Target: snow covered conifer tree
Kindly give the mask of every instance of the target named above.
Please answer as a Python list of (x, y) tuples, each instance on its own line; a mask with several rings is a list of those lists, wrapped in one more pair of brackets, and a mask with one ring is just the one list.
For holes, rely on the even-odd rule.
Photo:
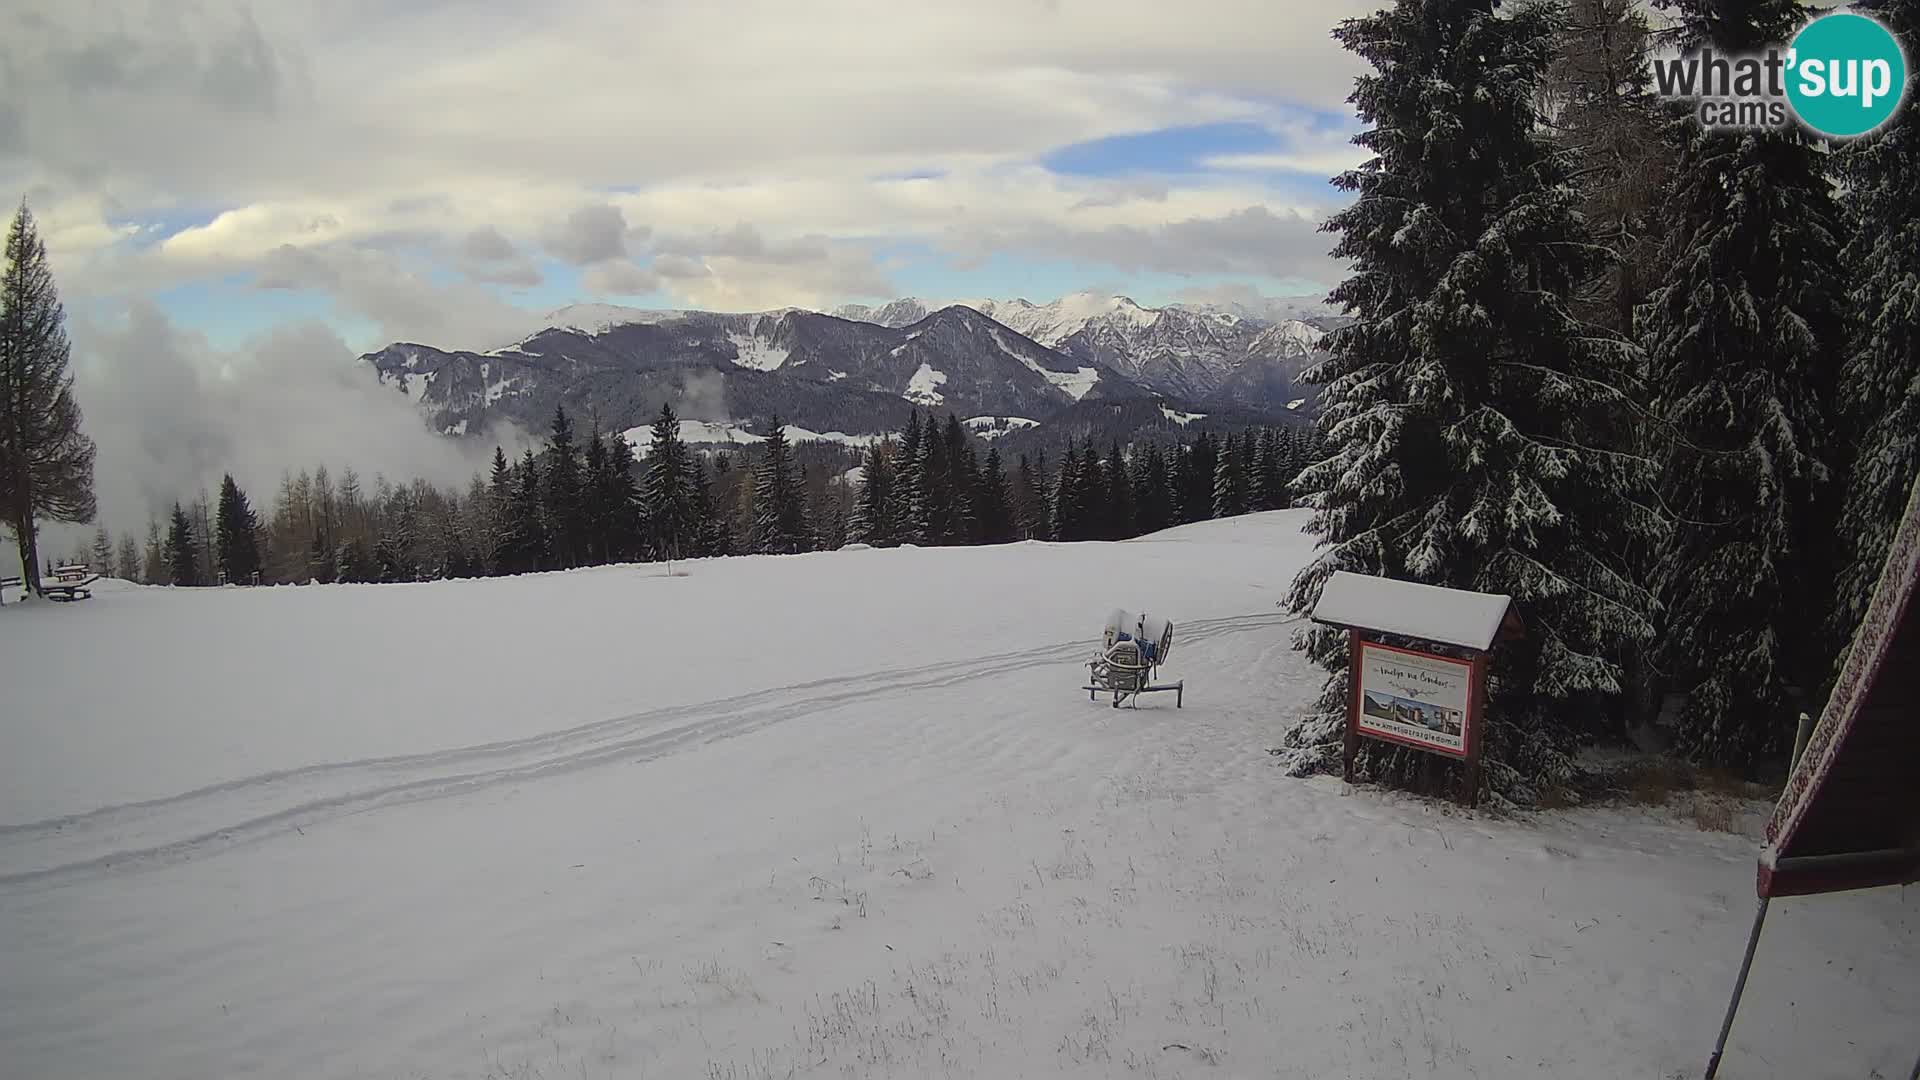
[(893, 472), (891, 490), (892, 503), (889, 513), (895, 532), (895, 542), (921, 544), (925, 539), (919, 528), (914, 512), (921, 488), (920, 462), (923, 433), (917, 410), (912, 410), (892, 460)]
[(1231, 433), (1223, 440), (1217, 460), (1214, 477), (1212, 518), (1225, 518), (1247, 513), (1249, 508), (1248, 493), (1249, 489), (1244, 450), (1245, 434), (1237, 437)]
[(1069, 443), (1062, 455), (1061, 465), (1053, 486), (1051, 509), (1055, 538), (1062, 541), (1075, 541), (1084, 539), (1084, 495), (1081, 476), (1081, 461), (1073, 446)]
[(1103, 468), (1106, 480), (1108, 521), (1107, 536), (1112, 539), (1126, 539), (1138, 535), (1137, 520), (1137, 509), (1134, 497), (1132, 480), (1117, 437), (1113, 442)]
[(220, 487), (216, 527), (219, 568), (226, 582), (237, 584), (252, 584), (252, 575), (261, 569), (257, 540), (258, 520), (246, 496), (230, 474), (225, 474)]
[(1017, 530), (1013, 520), (1010, 492), (1002, 461), (997, 448), (990, 448), (981, 469), (977, 484), (979, 495), (978, 512), (981, 542), (988, 544), (1003, 544), (1017, 539)]
[(763, 445), (763, 454), (757, 478), (755, 499), (754, 550), (763, 553), (794, 553), (811, 549), (811, 533), (805, 512), (805, 493), (781, 424), (777, 415), (772, 418), (770, 432)]
[(168, 542), (168, 554), (169, 583), (178, 586), (195, 586), (203, 584), (200, 574), (201, 559), (196, 548), (193, 526), (186, 510), (176, 501), (172, 511)]
[(1166, 462), (1158, 443), (1150, 442), (1136, 453), (1132, 471), (1133, 497), (1137, 531), (1143, 534), (1157, 532), (1166, 528), (1171, 523), (1173, 511)]
[[(1484, 1), (1401, 0), (1373, 14), (1340, 23), (1334, 35), (1371, 65), (1350, 96), (1367, 128), (1354, 140), (1374, 156), (1334, 181), (1358, 198), (1326, 223), (1354, 270), (1330, 295), (1356, 319), (1328, 336), (1328, 358), (1305, 375), (1325, 387), (1320, 423), (1329, 451), (1298, 480), (1323, 550), (1297, 577), (1288, 601), (1296, 614), (1312, 610), (1325, 579), (1337, 569), (1512, 596), (1533, 632), (1498, 653), (1485, 732), (1487, 777), (1497, 796), (1523, 803), (1570, 777), (1573, 737), (1620, 692), (1621, 658), (1631, 643), (1651, 635), (1652, 597), (1622, 574), (1623, 537), (1660, 526), (1646, 502), (1651, 467), (1611, 448), (1631, 404), (1617, 387), (1634, 360), (1630, 345), (1575, 320), (1566, 299), (1598, 257), (1582, 235), (1564, 161), (1539, 130), (1534, 101), (1556, 29), (1551, 8), (1529, 4), (1497, 17)], [(1315, 717), (1287, 737), (1289, 767), (1297, 774), (1338, 765), (1349, 690), (1345, 634), (1315, 627), (1298, 640), (1331, 673)], [(1424, 755), (1369, 742), (1355, 764), (1359, 775), (1399, 783), (1416, 783)]]
[[(655, 558), (671, 558), (681, 556), (696, 538), (698, 524), (694, 513), (690, 452), (680, 437), (680, 423), (669, 402), (664, 403), (651, 431), (652, 444), (647, 457), (644, 496), (645, 515)], [(785, 446), (783, 432), (776, 432)]]
[[(1840, 380), (1840, 427), (1854, 437), (1839, 530), (1842, 557), (1831, 633), (1833, 642), (1848, 643), (1867, 607), (1920, 466), (1920, 197), (1920, 116), (1911, 100), (1879, 132), (1843, 146), (1834, 157), (1845, 186), (1844, 204), (1853, 218), (1853, 234), (1839, 260), (1850, 271), (1853, 336)], [(1911, 58), (1920, 58), (1920, 0), (1873, 0), (1855, 8), (1888, 24)]]
[[(1821, 703), (1794, 697), (1818, 692), (1838, 649), (1818, 615), (1831, 601), (1835, 448), (1828, 419), (1841, 352), (1840, 218), (1820, 154), (1799, 130), (1721, 131), (1689, 124), (1663, 203), (1667, 217), (1660, 279), (1637, 315), (1636, 330), (1648, 356), (1654, 411), (1663, 421), (1661, 496), (1678, 523), (1657, 564), (1654, 581), (1666, 614), (1656, 655), (1673, 691), (1685, 698), (1677, 723), (1678, 749), (1697, 760), (1738, 767), (1789, 749), (1799, 707), (1818, 713)], [(1794, 0), (1764, 0), (1734, 5), (1717, 0), (1674, 0), (1681, 13), (1682, 44), (1734, 56), (1791, 39), (1803, 15)]]
[(575, 443), (572, 423), (563, 406), (557, 406), (552, 422), (546, 476), (544, 509), (549, 526), (549, 546), (558, 567), (569, 568), (580, 563), (583, 532), (583, 490), (580, 453)]
[(848, 527), (849, 540), (878, 547), (891, 546), (895, 541), (895, 530), (892, 515), (894, 500), (893, 488), (894, 480), (891, 448), (877, 440), (868, 447), (864, 458), (860, 489)]

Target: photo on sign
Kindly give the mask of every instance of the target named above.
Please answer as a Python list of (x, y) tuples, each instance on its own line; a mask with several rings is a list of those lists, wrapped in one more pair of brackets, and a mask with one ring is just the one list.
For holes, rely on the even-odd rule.
[(1471, 666), (1464, 662), (1365, 643), (1361, 644), (1359, 729), (1364, 733), (1382, 735), (1448, 753), (1466, 753), (1466, 712), (1469, 698)]

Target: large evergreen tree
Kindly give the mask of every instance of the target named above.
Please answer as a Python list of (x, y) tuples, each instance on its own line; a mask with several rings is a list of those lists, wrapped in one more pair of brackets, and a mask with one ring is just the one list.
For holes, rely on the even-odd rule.
[(1103, 468), (1107, 485), (1107, 536), (1111, 539), (1126, 539), (1138, 535), (1137, 512), (1129, 466), (1117, 438), (1113, 442)]
[(170, 571), (169, 548), (163, 539), (161, 526), (157, 518), (150, 517), (146, 543), (144, 548), (141, 579), (145, 584), (159, 585), (171, 583), (172, 578)]
[[(1662, 667), (1683, 699), (1677, 730), (1681, 750), (1703, 761), (1740, 767), (1789, 747), (1799, 707), (1818, 713), (1820, 703), (1799, 698), (1823, 684), (1837, 648), (1816, 616), (1830, 598), (1834, 513), (1832, 471), (1837, 453), (1828, 418), (1841, 344), (1838, 212), (1820, 154), (1799, 130), (1726, 131), (1689, 124), (1666, 194), (1661, 276), (1636, 325), (1650, 363), (1655, 412), (1666, 427), (1660, 494), (1678, 524), (1653, 576), (1666, 616), (1658, 648)], [(1683, 48), (1708, 46), (1725, 55), (1742, 55), (1790, 39), (1802, 15), (1795, 0), (1727, 4), (1719, 0), (1679, 0)]]
[(923, 431), (917, 409), (911, 411), (908, 422), (903, 430), (894, 462), (895, 467), (892, 483), (892, 503), (889, 513), (898, 542), (919, 544), (926, 541), (916, 510), (923, 504), (921, 492), (921, 462)]
[(998, 544), (1011, 542), (1017, 538), (1018, 533), (1013, 517), (1010, 492), (1002, 461), (997, 448), (990, 448), (981, 469), (976, 487), (979, 498), (978, 517), (981, 543)]
[(95, 444), (81, 429), (82, 413), (73, 393), (69, 343), (64, 326), (64, 313), (35, 220), (23, 201), (8, 232), (0, 281), (0, 520), (15, 536), (27, 592), (41, 593), (38, 522), (90, 523), (96, 512), (94, 485)]
[(1166, 461), (1159, 444), (1150, 442), (1136, 454), (1132, 471), (1133, 499), (1137, 530), (1143, 534), (1158, 532), (1170, 526), (1174, 514)]
[(647, 457), (644, 502), (650, 544), (657, 558), (673, 558), (683, 554), (699, 541), (699, 524), (694, 503), (693, 466), (689, 449), (680, 437), (680, 423), (669, 402), (664, 404), (652, 427), (650, 448)]
[[(1630, 347), (1576, 321), (1563, 298), (1593, 272), (1594, 249), (1582, 235), (1564, 161), (1540, 131), (1534, 103), (1556, 28), (1550, 8), (1530, 5), (1497, 17), (1485, 1), (1401, 0), (1375, 14), (1342, 22), (1334, 35), (1375, 69), (1358, 77), (1352, 100), (1366, 128), (1355, 139), (1373, 158), (1335, 181), (1358, 198), (1326, 223), (1354, 270), (1330, 295), (1356, 318), (1327, 337), (1328, 358), (1305, 376), (1326, 386), (1320, 423), (1332, 453), (1300, 478), (1323, 551), (1296, 579), (1289, 600), (1295, 613), (1312, 610), (1327, 575), (1342, 570), (1512, 596), (1533, 632), (1497, 654), (1484, 744), (1491, 786), (1502, 796), (1524, 802), (1570, 778), (1570, 748), (1583, 720), (1621, 690), (1621, 659), (1631, 643), (1651, 635), (1652, 598), (1626, 578), (1617, 557), (1623, 534), (1657, 527), (1642, 498), (1650, 471), (1609, 448), (1627, 405), (1618, 387), (1632, 361)], [(1319, 627), (1301, 635), (1313, 658), (1332, 672), (1314, 718), (1290, 736), (1289, 766), (1301, 772), (1337, 764), (1349, 692), (1345, 635)], [(1422, 754), (1369, 743), (1356, 764), (1361, 775), (1407, 784), (1419, 776)]]
[(796, 467), (779, 418), (776, 414), (770, 421), (770, 433), (763, 444), (755, 491), (754, 550), (761, 553), (794, 553), (808, 550), (811, 545), (811, 533), (805, 512), (805, 496), (799, 471)]
[(543, 509), (547, 521), (550, 552), (558, 566), (564, 568), (579, 565), (584, 527), (582, 467), (579, 449), (575, 442), (572, 423), (563, 406), (557, 406), (551, 426), (545, 479)]
[(892, 452), (892, 448), (877, 440), (867, 448), (863, 461), (860, 487), (847, 533), (851, 541), (879, 547), (891, 546), (895, 541)]
[(246, 496), (230, 474), (225, 474), (220, 487), (216, 526), (219, 567), (226, 583), (251, 584), (255, 573), (262, 569), (257, 540), (259, 521)]
[[(1881, 130), (1843, 146), (1835, 156), (1854, 228), (1839, 261), (1850, 272), (1853, 334), (1840, 380), (1842, 429), (1853, 437), (1839, 534), (1842, 559), (1830, 638), (1837, 643), (1849, 642), (1866, 610), (1920, 468), (1920, 196), (1920, 114), (1911, 100)], [(1920, 1), (1877, 0), (1857, 8), (1884, 21), (1901, 41), (1909, 58), (1920, 58)]]
[(514, 573), (546, 569), (549, 548), (543, 507), (541, 476), (537, 460), (530, 447), (525, 450), (518, 468), (517, 484), (508, 511), (510, 522), (508, 532), (514, 543)]
[(1213, 496), (1213, 518), (1225, 518), (1247, 513), (1249, 509), (1249, 487), (1243, 438), (1228, 434), (1222, 444), (1216, 465)]
[(167, 543), (169, 582), (177, 586), (195, 586), (203, 584), (200, 574), (201, 561), (195, 544), (192, 524), (185, 509), (177, 501), (173, 507)]
[(96, 528), (89, 564), (94, 572), (105, 575), (112, 574), (114, 569), (114, 548), (111, 536), (103, 524)]
[(1039, 523), (1040, 506), (1042, 501), (1032, 462), (1026, 454), (1021, 454), (1018, 459), (1010, 495), (1017, 539), (1047, 539), (1042, 534)]

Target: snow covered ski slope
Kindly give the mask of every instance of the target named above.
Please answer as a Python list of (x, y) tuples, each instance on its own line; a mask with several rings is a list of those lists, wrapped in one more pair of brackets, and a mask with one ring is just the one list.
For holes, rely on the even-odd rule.
[[(866, 551), (692, 562), (684, 578), (644, 565), (471, 582), (240, 590), (108, 589), (86, 604), (0, 609), (0, 1078), (1047, 1076), (1236, 1077), (1666, 1077), (1697, 1072), (1723, 1007), (1751, 911), (1753, 842), (1651, 811), (1585, 810), (1507, 822), (1278, 772), (1266, 751), (1316, 693), (1321, 676), (1288, 646), (1293, 624), (1276, 603), (1312, 547), (1293, 511), (1190, 526), (1127, 543)], [(1894, 1075), (1910, 1064), (1920, 976), (1920, 901), (1892, 890), (1777, 905), (1726, 1065), (1726, 1078)], [(1117, 606), (1173, 617), (1185, 700), (1116, 711), (1076, 690), (1106, 612)]]

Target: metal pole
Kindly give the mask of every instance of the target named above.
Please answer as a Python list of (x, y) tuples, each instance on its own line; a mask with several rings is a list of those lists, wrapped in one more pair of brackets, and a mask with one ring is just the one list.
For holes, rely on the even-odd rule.
[(1804, 752), (1814, 728), (1815, 722), (1811, 716), (1804, 711), (1799, 714), (1795, 742), (1790, 763), (1790, 770), (1797, 765)]
[(1759, 902), (1743, 960), (1721, 1029), (1704, 1075), (1704, 1080), (1713, 1080), (1717, 1073), (1757, 947), (1770, 898), (1762, 897)]

